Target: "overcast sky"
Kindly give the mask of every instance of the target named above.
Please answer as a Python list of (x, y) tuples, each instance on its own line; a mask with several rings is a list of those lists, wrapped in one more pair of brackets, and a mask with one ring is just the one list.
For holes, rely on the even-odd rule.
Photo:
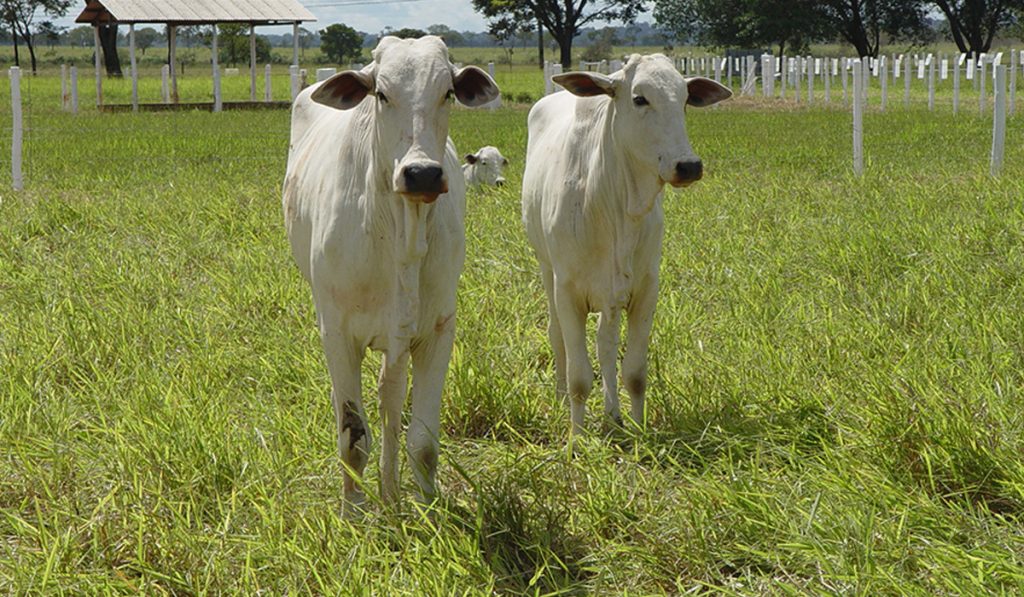
[[(316, 31), (334, 23), (343, 23), (363, 32), (378, 33), (388, 26), (395, 28), (411, 27), (423, 29), (434, 24), (443, 24), (459, 31), (486, 31), (487, 27), (484, 19), (473, 10), (471, 0), (298, 0), (319, 19), (304, 25), (307, 29)], [(58, 20), (58, 25), (74, 27), (74, 19), (81, 12), (82, 6), (76, 2), (65, 18)], [(256, 29), (258, 33), (279, 33), (290, 32), (291, 27), (264, 27)], [(651, 21), (647, 12), (639, 18), (644, 21)], [(40, 15), (36, 21), (46, 18)]]

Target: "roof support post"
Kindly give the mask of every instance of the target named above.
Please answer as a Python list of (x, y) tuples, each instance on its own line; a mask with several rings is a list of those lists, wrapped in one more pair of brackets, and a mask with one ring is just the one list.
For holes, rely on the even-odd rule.
[(219, 68), (218, 43), (218, 25), (213, 23), (212, 40), (212, 65), (213, 87), (213, 94), (214, 104), (213, 109), (214, 113), (222, 111), (222, 94), (220, 72)]
[(101, 66), (101, 46), (99, 30), (99, 24), (94, 24), (95, 66), (96, 94), (96, 106), (102, 106), (102, 89)]
[(299, 55), (299, 35), (300, 21), (293, 22), (293, 56), (292, 65), (298, 65)]
[(176, 53), (176, 25), (168, 24), (169, 59), (169, 67), (171, 78), (171, 100), (173, 104), (179, 104), (179, 98), (177, 82)]
[(256, 48), (255, 25), (254, 23), (250, 23), (250, 101), (255, 102), (256, 100)]
[(132, 85), (132, 110), (137, 113), (139, 109), (138, 80), (138, 76), (135, 50), (136, 46), (135, 23), (129, 23), (129, 46), (130, 66)]

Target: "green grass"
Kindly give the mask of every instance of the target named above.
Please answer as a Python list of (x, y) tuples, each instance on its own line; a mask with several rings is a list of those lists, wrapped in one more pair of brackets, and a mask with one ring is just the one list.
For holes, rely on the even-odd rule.
[[(326, 375), (308, 288), (292, 263), (278, 212), (289, 125), (286, 111), (117, 115), (56, 113), (52, 79), (40, 78), (30, 98), (25, 192), (11, 193), (5, 167), (0, 181), (0, 592), (432, 594), (538, 593), (651, 594), (676, 592), (918, 594), (1020, 593), (1024, 586), (1022, 419), (1024, 232), (1024, 120), (1011, 119), (1004, 175), (988, 178), (989, 120), (913, 109), (866, 115), (866, 176), (849, 175), (849, 114), (833, 108), (767, 110), (748, 100), (688, 113), (691, 140), (707, 166), (703, 182), (665, 197), (667, 233), (651, 358), (650, 430), (620, 443), (590, 437), (575, 458), (566, 457), (567, 407), (555, 400), (543, 292), (521, 229), (518, 200), (525, 146), (525, 108), (454, 113), (451, 133), (462, 153), (493, 143), (512, 161), (505, 188), (470, 192), (456, 350), (445, 388), (440, 486), (445, 498), (432, 521), (413, 510), (407, 470), (404, 509), (390, 515), (374, 509), (361, 524), (339, 519), (341, 489)], [(372, 397), (377, 356), (364, 369), (364, 390)], [(378, 473), (372, 462), (365, 481), (373, 493)]]

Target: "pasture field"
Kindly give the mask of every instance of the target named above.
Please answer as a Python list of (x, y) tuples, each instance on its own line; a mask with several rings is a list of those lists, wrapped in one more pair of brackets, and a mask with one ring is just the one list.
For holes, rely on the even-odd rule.
[[(456, 347), (445, 388), (440, 484), (443, 498), (430, 518), (413, 507), (407, 470), (404, 507), (393, 513), (374, 507), (362, 522), (340, 520), (341, 483), (325, 369), (308, 289), (291, 260), (278, 203), (288, 144), (286, 111), (62, 115), (42, 78), (28, 113), (26, 191), (13, 194), (5, 167), (0, 181), (0, 592), (21, 593), (601, 594), (1012, 594), (1024, 591), (1024, 420), (1020, 406), (1024, 393), (1024, 119), (1010, 119), (1003, 177), (988, 177), (989, 120), (966, 112), (956, 118), (916, 109), (866, 114), (866, 176), (850, 176), (849, 113), (827, 108), (767, 109), (749, 99), (687, 114), (691, 140), (705, 163), (706, 179), (685, 190), (667, 192), (662, 287), (652, 342), (648, 431), (615, 440), (600, 436), (598, 389), (591, 400), (590, 436), (573, 458), (566, 454), (567, 406), (556, 400), (543, 291), (518, 218), (527, 108), (454, 112), (451, 133), (462, 154), (493, 143), (512, 161), (505, 188), (470, 191)], [(372, 397), (379, 358), (371, 355), (364, 368), (364, 391)], [(376, 448), (364, 483), (372, 495), (377, 483)], [(9, 136), (0, 136), (0, 152), (9, 155)]]

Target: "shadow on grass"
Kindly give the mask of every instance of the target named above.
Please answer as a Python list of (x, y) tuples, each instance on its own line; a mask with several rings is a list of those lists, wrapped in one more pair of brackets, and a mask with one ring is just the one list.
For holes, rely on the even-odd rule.
[(476, 513), (449, 503), (449, 511), (468, 531), (476, 534), (482, 559), (493, 572), (498, 590), (517, 594), (530, 593), (550, 595), (578, 595), (587, 593), (585, 584), (590, 574), (584, 567), (585, 552), (582, 539), (575, 536), (567, 526), (570, 514), (566, 501), (550, 494), (529, 478), (508, 471), (493, 478), (481, 479), (478, 486)]

